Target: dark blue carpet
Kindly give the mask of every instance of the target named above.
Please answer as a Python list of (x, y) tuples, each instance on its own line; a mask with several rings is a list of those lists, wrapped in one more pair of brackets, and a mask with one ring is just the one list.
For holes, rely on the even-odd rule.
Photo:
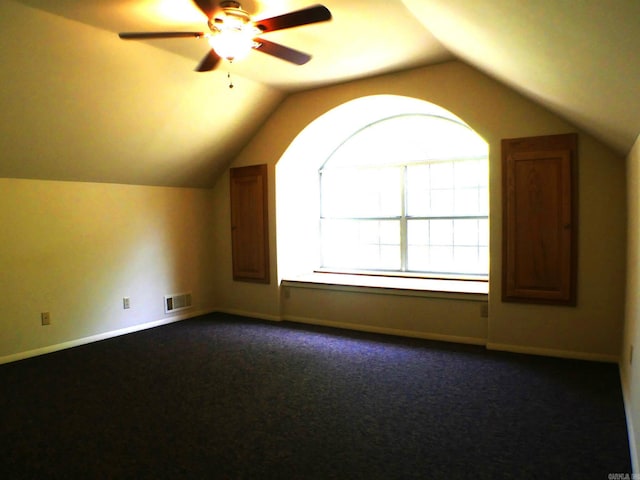
[(133, 478), (292, 479), (544, 479), (606, 479), (609, 473), (630, 471), (630, 456), (617, 365), (488, 352), (483, 348), (392, 337), (286, 323), (268, 323), (229, 315), (215, 314), (5, 365), (0, 366), (0, 478)]

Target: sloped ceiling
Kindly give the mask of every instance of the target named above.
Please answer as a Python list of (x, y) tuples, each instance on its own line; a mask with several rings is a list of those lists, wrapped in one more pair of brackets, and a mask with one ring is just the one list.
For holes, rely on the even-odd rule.
[(602, 140), (620, 153), (627, 153), (640, 132), (640, 0), (403, 0), (406, 6), (454, 55), (542, 104)]
[[(268, 34), (269, 39), (312, 54), (312, 61), (300, 68), (254, 51), (247, 60), (205, 74), (192, 72), (209, 47), (203, 40), (121, 41), (116, 34), (122, 31), (205, 30), (207, 21), (191, 0), (6, 0), (0, 3), (0, 47), (3, 87), (0, 92), (0, 176), (179, 186), (210, 186), (288, 93), (374, 75), (436, 63), (457, 57), (541, 103), (625, 154), (640, 131), (640, 63), (636, 56), (640, 49), (640, 2), (633, 0), (401, 0), (323, 0), (334, 16), (332, 21)], [(303, 0), (245, 0), (241, 5), (257, 19), (297, 10), (313, 3)], [(236, 88), (228, 89), (228, 72)]]

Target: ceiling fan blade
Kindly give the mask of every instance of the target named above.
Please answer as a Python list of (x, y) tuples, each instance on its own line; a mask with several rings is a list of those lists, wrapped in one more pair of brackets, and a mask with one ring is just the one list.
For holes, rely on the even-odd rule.
[(213, 70), (217, 65), (221, 59), (215, 52), (213, 49), (210, 49), (207, 55), (201, 60), (200, 64), (196, 67), (195, 71), (201, 72), (205, 72)]
[(204, 32), (124, 32), (119, 34), (119, 38), (127, 40), (138, 40), (151, 39), (174, 38), (188, 38), (186, 37), (200, 38), (204, 36)]
[(216, 11), (217, 7), (215, 0), (193, 0), (197, 7), (206, 15), (208, 19), (211, 19), (214, 15)]
[(295, 64), (298, 65), (302, 65), (306, 63), (311, 59), (311, 55), (299, 51), (280, 44), (261, 39), (255, 39), (260, 45), (256, 47), (257, 50)]
[(265, 32), (285, 29), (330, 20), (332, 17), (330, 11), (324, 5), (317, 5), (285, 14), (278, 16), (265, 19), (255, 22), (256, 27)]

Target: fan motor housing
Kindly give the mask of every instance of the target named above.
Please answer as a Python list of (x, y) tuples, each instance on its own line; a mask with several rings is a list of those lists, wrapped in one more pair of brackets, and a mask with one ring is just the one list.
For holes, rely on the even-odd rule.
[(224, 1), (219, 4), (224, 13), (224, 17), (217, 16), (209, 20), (208, 24), (210, 29), (213, 31), (219, 31), (220, 29), (217, 25), (224, 25), (225, 20), (231, 20), (227, 23), (234, 25), (233, 24), (240, 26), (247, 24), (250, 20), (249, 14), (244, 10), (242, 8), (239, 2), (233, 1)]

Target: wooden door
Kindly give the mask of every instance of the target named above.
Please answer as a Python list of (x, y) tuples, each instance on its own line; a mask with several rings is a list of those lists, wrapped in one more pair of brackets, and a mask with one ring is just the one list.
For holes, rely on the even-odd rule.
[(257, 165), (230, 169), (230, 193), (233, 280), (266, 283), (270, 283), (269, 252), (268, 225), (268, 198), (267, 165)]
[(573, 178), (577, 159), (577, 136), (573, 134), (502, 140), (503, 177), (503, 301), (576, 305), (577, 247), (576, 183)]

